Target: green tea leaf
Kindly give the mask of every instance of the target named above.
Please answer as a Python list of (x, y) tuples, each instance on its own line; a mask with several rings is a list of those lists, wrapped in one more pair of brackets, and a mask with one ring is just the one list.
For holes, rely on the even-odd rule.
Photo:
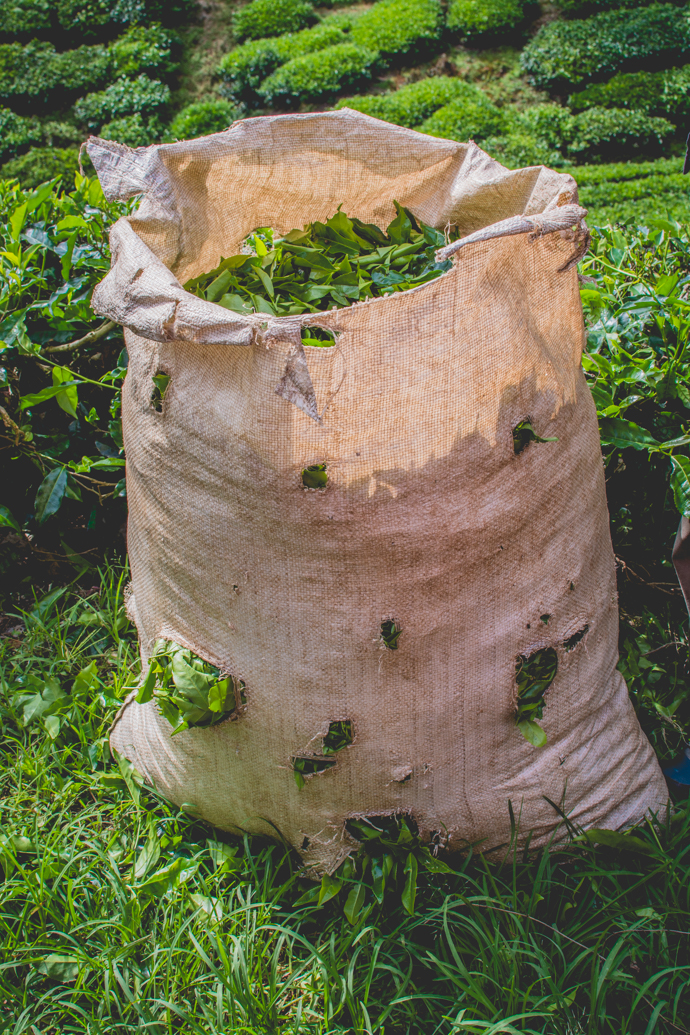
[(76, 980), (82, 965), (76, 957), (70, 955), (50, 954), (38, 965), (38, 971), (50, 978), (61, 983), (70, 983)]
[(59, 510), (67, 488), (68, 476), (65, 467), (55, 468), (46, 475), (38, 489), (35, 502), (35, 517), (38, 524), (42, 524)]
[(544, 730), (539, 726), (537, 722), (527, 719), (517, 722), (517, 728), (526, 740), (535, 747), (543, 747), (547, 742), (547, 736)]
[(21, 534), (22, 530), (21, 527), (14, 517), (10, 510), (4, 506), (0, 506), (0, 527), (9, 527)]
[(673, 467), (671, 478), (671, 486), (674, 496), (675, 505), (680, 513), (686, 517), (690, 517), (690, 459), (684, 456), (680, 455), (678, 456), (671, 456), (671, 460)]
[(659, 445), (658, 441), (645, 429), (631, 421), (624, 420), (619, 418), (602, 418), (599, 423), (602, 445), (612, 445), (621, 449), (629, 447), (639, 450), (643, 450)]

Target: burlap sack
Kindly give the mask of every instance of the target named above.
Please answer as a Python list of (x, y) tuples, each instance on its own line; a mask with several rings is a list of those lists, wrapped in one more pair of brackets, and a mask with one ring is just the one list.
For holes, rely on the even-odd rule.
[[(668, 795), (656, 759), (635, 718), (617, 663), (617, 601), (595, 409), (579, 363), (585, 334), (574, 266), (586, 236), (573, 178), (541, 167), (509, 172), (473, 145), (432, 138), (349, 111), (245, 120), (210, 138), (137, 150), (94, 139), (87, 146), (108, 198), (144, 195), (137, 215), (119, 221), (112, 230), (113, 269), (94, 293), (94, 309), (124, 324), (130, 360), (123, 401), (133, 593), (132, 606), (145, 657), (159, 636), (176, 640), (246, 683), (247, 704), (236, 720), (172, 737), (155, 705), (128, 701), (114, 724), (110, 743), (165, 794), (221, 828), (271, 833), (274, 824), (317, 870), (334, 867), (353, 847), (344, 824), (349, 817), (409, 812), (424, 835), (456, 849), (472, 842), (487, 850), (509, 839), (509, 800), (536, 845), (547, 839), (559, 818), (546, 798), (559, 803), (577, 824), (620, 828), (663, 806)], [(234, 252), (251, 229), (269, 224), (282, 233), (337, 209), (386, 227), (395, 199), (438, 228), (454, 222), (466, 236), (450, 273), (412, 291), (305, 318), (242, 317), (185, 293), (180, 284)], [(542, 719), (549, 743), (536, 749), (515, 729), (516, 659), (547, 645), (557, 650), (559, 664)], [(334, 767), (296, 787), (290, 759), (316, 753), (330, 722), (349, 718), (356, 736)], [(301, 348), (299, 322), (337, 330), (335, 348)], [(512, 429), (528, 416), (539, 434), (559, 441), (514, 451)], [(312, 463), (327, 463), (326, 489), (304, 490), (300, 471)], [(151, 405), (152, 376), (160, 370), (172, 376), (160, 414)], [(403, 629), (397, 651), (386, 649), (379, 633), (388, 618)], [(587, 632), (571, 651), (563, 643), (587, 626)]]

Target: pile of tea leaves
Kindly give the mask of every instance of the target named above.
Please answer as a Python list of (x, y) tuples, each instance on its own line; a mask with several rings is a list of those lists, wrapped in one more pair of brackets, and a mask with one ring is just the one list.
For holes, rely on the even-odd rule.
[[(324, 223), (316, 221), (274, 240), (272, 228), (260, 228), (248, 237), (247, 243), (254, 253), (236, 255), (223, 259), (215, 269), (187, 282), (183, 287), (199, 297), (239, 313), (263, 313), (271, 315), (290, 315), (348, 306), (355, 302), (403, 291), (434, 279), (452, 267), (452, 261), (436, 262), (435, 251), (447, 242), (444, 234), (418, 221), (409, 210), (394, 202), (397, 214), (384, 233), (378, 226), (348, 216), (340, 209)], [(323, 345), (325, 341), (315, 339), (314, 344)]]

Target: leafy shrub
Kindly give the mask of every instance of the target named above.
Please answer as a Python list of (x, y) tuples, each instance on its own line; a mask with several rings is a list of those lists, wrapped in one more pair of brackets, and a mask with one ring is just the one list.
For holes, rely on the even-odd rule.
[(560, 151), (550, 148), (546, 142), (524, 131), (516, 130), (505, 134), (489, 137), (483, 140), (481, 146), (489, 155), (508, 168), (513, 169), (542, 165), (550, 167), (558, 167), (567, 163)]
[(570, 170), (579, 184), (581, 203), (589, 209), (589, 223), (597, 225), (619, 221), (649, 225), (656, 218), (663, 215), (690, 224), (690, 197), (688, 193), (688, 178), (682, 175), (682, 159), (672, 158), (640, 163), (617, 163), (576, 167)]
[[(623, 7), (628, 8), (647, 7), (653, 0), (558, 0), (558, 8), (567, 18), (585, 18), (598, 13)], [(678, 0), (679, 6), (684, 0)]]
[(527, 134), (540, 141), (548, 148), (555, 151), (563, 147), (564, 143), (573, 135), (573, 119), (571, 114), (567, 109), (555, 104), (538, 104), (522, 110), (511, 108), (504, 109), (510, 129)]
[(50, 29), (50, 22), (51, 4), (50, 0), (0, 0), (0, 36), (5, 37), (21, 36), (27, 38), (41, 33)]
[(115, 4), (114, 0), (58, 0), (55, 6), (58, 22), (63, 29), (73, 32), (85, 37), (97, 35), (111, 21)]
[(233, 19), (234, 33), (239, 40), (261, 38), (275, 36), (300, 30), (317, 20), (317, 16), (314, 11), (312, 5), (304, 0), (252, 0), (249, 4), (238, 10)]
[(90, 130), (95, 131), (110, 119), (138, 114), (144, 116), (158, 112), (168, 104), (170, 99), (170, 89), (158, 80), (152, 80), (142, 74), (136, 80), (120, 79), (105, 90), (85, 96), (75, 103), (74, 110), (75, 118)]
[(156, 23), (144, 27), (139, 25), (131, 26), (127, 31), (110, 45), (109, 51), (112, 73), (117, 76), (132, 76), (142, 72), (156, 72), (160, 75), (166, 75), (173, 67), (172, 53), (175, 40), (171, 34)]
[(72, 178), (79, 168), (79, 152), (77, 148), (43, 148), (31, 148), (27, 153), (7, 162), (0, 167), (0, 177), (7, 179), (18, 179), (23, 188), (27, 189), (37, 188), (40, 184), (58, 177)]
[(567, 142), (569, 156), (576, 159), (593, 162), (614, 158), (631, 158), (658, 153), (665, 140), (674, 132), (675, 126), (666, 120), (649, 116), (642, 112), (615, 109), (591, 108), (573, 118), (572, 134)]
[(632, 109), (658, 115), (683, 118), (690, 115), (690, 64), (682, 68), (671, 69), (655, 73), (642, 71), (634, 73), (619, 73), (606, 83), (595, 83), (569, 97), (569, 105), (572, 110), (579, 111), (592, 107)]
[(449, 29), (460, 34), (464, 38), (470, 38), (485, 34), (493, 34), (504, 33), (519, 24), (524, 16), (524, 0), (451, 0), (448, 8), (446, 24)]
[(374, 6), (359, 17), (352, 26), (351, 33), (353, 42), (361, 47), (387, 55), (404, 55), (414, 51), (424, 51), (430, 43), (439, 39), (442, 27), (442, 13), (440, 0), (379, 0)]
[(77, 91), (95, 86), (107, 79), (109, 68), (108, 49), (100, 45), (84, 46), (62, 53), (56, 53), (55, 48), (48, 42), (33, 41), (24, 47), (17, 43), (0, 45), (0, 98), (13, 98), (13, 105), (33, 110), (68, 100)]
[(347, 41), (347, 36), (339, 25), (331, 23), (318, 25), (300, 32), (272, 39), (259, 39), (244, 44), (227, 53), (216, 70), (223, 82), (223, 91), (229, 96), (237, 100), (256, 100), (258, 88), (264, 79), (289, 60)]
[(174, 140), (180, 140), (191, 139), (222, 131), (228, 128), (232, 122), (239, 118), (240, 114), (236, 108), (227, 101), (223, 100), (208, 101), (192, 103), (181, 110), (174, 119), (169, 128), (169, 135)]
[(542, 27), (535, 38), (522, 52), (521, 65), (536, 87), (568, 89), (570, 85), (604, 78), (617, 72), (672, 64), (690, 54), (690, 15), (686, 9), (679, 9), (669, 4), (656, 4), (644, 9), (606, 12), (582, 21), (554, 21)]
[(263, 82), (258, 92), (268, 105), (278, 105), (293, 106), (305, 102), (321, 99), (344, 89), (351, 88), (370, 78), (379, 55), (362, 47), (349, 43), (342, 43), (313, 54), (309, 54), (293, 59), (278, 69)]
[(566, 141), (573, 133), (573, 117), (569, 111), (556, 104), (532, 105), (524, 110), (508, 106), (503, 109), (505, 121), (505, 133), (500, 136), (492, 136), (484, 140), (482, 146), (493, 157), (511, 168), (539, 165), (557, 167), (568, 163), (562, 151)]
[(163, 134), (162, 122), (155, 116), (145, 117), (139, 112), (115, 119), (103, 125), (98, 134), (104, 139), (114, 140), (132, 147), (148, 146), (160, 140)]
[(176, 25), (192, 18), (197, 7), (196, 0), (117, 0), (113, 10), (113, 20), (118, 23), (147, 25), (152, 22), (160, 22), (165, 25)]
[(424, 79), (403, 87), (393, 93), (360, 95), (340, 100), (336, 105), (337, 109), (347, 107), (389, 122), (410, 128), (416, 127), (440, 108), (459, 97), (476, 95), (476, 88), (460, 79), (442, 76)]
[(41, 126), (36, 118), (22, 118), (8, 108), (0, 107), (0, 161), (6, 160), (11, 156), (33, 144), (41, 143), (42, 137)]
[(491, 103), (478, 87), (472, 87), (472, 92), (468, 91), (466, 95), (444, 106), (419, 126), (420, 131), (434, 136), (463, 141), (474, 139), (480, 140), (502, 132), (505, 124), (505, 117), (501, 110)]

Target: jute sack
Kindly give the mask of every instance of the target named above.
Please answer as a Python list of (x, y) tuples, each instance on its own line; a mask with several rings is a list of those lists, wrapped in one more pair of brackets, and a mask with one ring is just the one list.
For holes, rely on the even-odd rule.
[[(137, 213), (112, 228), (113, 269), (94, 293), (94, 309), (125, 325), (130, 360), (123, 401), (133, 593), (130, 603), (145, 660), (159, 637), (176, 641), (246, 683), (246, 704), (232, 721), (175, 735), (155, 705), (128, 700), (114, 723), (110, 741), (157, 789), (219, 827), (270, 834), (277, 827), (317, 872), (334, 868), (356, 843), (345, 828), (347, 818), (408, 813), (425, 836), (455, 849), (474, 843), (486, 851), (510, 839), (509, 801), (536, 845), (548, 839), (559, 819), (548, 798), (584, 826), (622, 828), (665, 806), (667, 794), (660, 768), (636, 720), (617, 663), (617, 600), (595, 409), (580, 366), (584, 332), (575, 265), (587, 242), (573, 178), (541, 167), (508, 171), (471, 144), (436, 139), (347, 111), (248, 119), (208, 138), (136, 150), (93, 138), (87, 147), (108, 198), (144, 196)], [(465, 239), (444, 252), (456, 256), (452, 271), (414, 290), (306, 317), (240, 316), (186, 293), (180, 285), (234, 253), (251, 230), (268, 224), (281, 233), (343, 210), (385, 228), (394, 215), (393, 198), (437, 228), (456, 223)], [(558, 673), (546, 695), (544, 748), (532, 747), (516, 729), (516, 660), (546, 646), (557, 650)], [(350, 720), (355, 741), (300, 790), (291, 771), (293, 758), (317, 754), (330, 722)], [(337, 331), (334, 348), (302, 348), (300, 323)], [(538, 434), (558, 441), (514, 450), (512, 430), (528, 417)], [(300, 472), (316, 462), (328, 465), (325, 490), (305, 490)], [(171, 375), (161, 413), (151, 405), (152, 375)], [(385, 647), (380, 626), (391, 618), (402, 631), (396, 651)]]

